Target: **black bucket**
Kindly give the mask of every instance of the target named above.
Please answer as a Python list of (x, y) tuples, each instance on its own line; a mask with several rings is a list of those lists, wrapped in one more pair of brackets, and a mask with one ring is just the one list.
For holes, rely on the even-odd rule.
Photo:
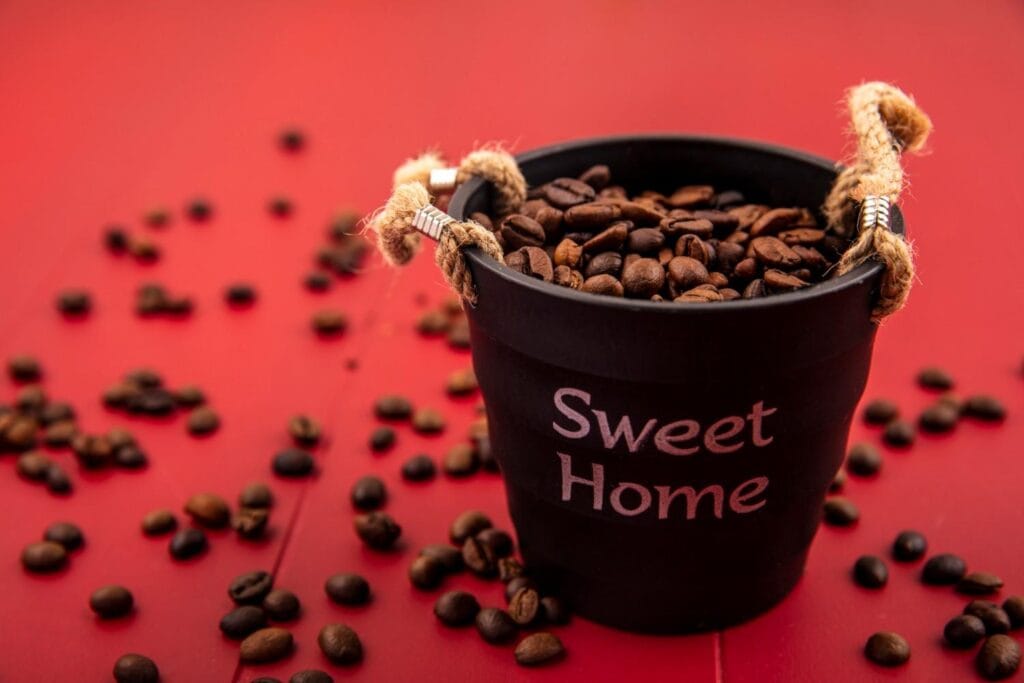
[[(503, 471), (510, 512), (527, 566), (568, 600), (579, 615), (613, 626), (634, 631), (681, 632), (718, 628), (749, 619), (781, 600), (800, 578), (830, 481), (842, 462), (851, 420), (867, 379), (875, 331), (870, 316), (883, 268), (872, 261), (845, 275), (801, 291), (762, 298), (702, 305), (647, 302), (586, 294), (531, 279), (469, 249), (468, 260), (478, 292), (478, 304), (466, 304), (472, 338), (473, 361), (487, 408), (492, 447)], [(832, 161), (759, 143), (700, 137), (661, 135), (598, 139), (553, 146), (518, 156), (520, 167), (531, 187), (561, 176), (574, 177), (595, 163), (609, 165), (615, 182), (633, 190), (671, 190), (684, 184), (709, 184), (742, 191), (748, 200), (776, 206), (820, 207), (836, 175)], [(458, 188), (448, 210), (456, 219), (490, 208), (490, 188), (477, 178)], [(893, 229), (902, 231), (902, 217), (894, 210)]]

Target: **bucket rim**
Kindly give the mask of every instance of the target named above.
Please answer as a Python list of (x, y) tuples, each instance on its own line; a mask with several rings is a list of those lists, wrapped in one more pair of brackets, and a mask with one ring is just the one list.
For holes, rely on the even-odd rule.
[[(595, 295), (545, 282), (517, 272), (482, 254), (478, 248), (466, 249), (466, 257), (471, 263), (471, 270), (484, 269), (518, 287), (576, 304), (606, 307), (613, 310), (651, 312), (656, 311), (669, 315), (727, 315), (738, 311), (792, 305), (827, 296), (854, 287), (879, 276), (885, 265), (872, 258), (845, 274), (802, 289), (758, 298), (716, 302), (708, 305), (665, 305), (673, 303)], [(527, 151), (514, 156), (518, 163), (523, 164), (549, 155), (602, 145), (632, 142), (662, 142), (711, 144), (757, 151), (784, 157), (823, 169), (834, 175), (843, 167), (824, 157), (780, 145), (754, 140), (722, 136), (668, 133), (645, 133), (583, 138), (561, 142)], [(483, 188), (487, 181), (475, 176), (456, 189), (447, 211), (460, 221), (464, 218), (467, 200)], [(898, 206), (893, 206), (893, 232), (904, 234), (903, 220)]]

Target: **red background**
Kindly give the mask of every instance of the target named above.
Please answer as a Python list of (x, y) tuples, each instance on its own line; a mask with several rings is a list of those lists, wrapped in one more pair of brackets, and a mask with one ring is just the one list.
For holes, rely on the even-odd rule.
[[(763, 681), (972, 680), (971, 655), (942, 649), (941, 627), (966, 601), (951, 591), (920, 586), (917, 567), (892, 566), (890, 584), (879, 593), (858, 589), (847, 576), (859, 553), (883, 553), (898, 529), (923, 530), (935, 551), (952, 551), (1007, 580), (1006, 594), (1024, 591), (1022, 484), (1024, 289), (1018, 267), (1024, 200), (1019, 187), (1024, 11), (1017, 2), (788, 2), (766, 11), (761, 3), (719, 2), (698, 6), (604, 0), (588, 3), (408, 3), (266, 2), (162, 3), (28, 1), (0, 4), (0, 357), (28, 351), (42, 358), (49, 395), (74, 402), (86, 430), (128, 424), (152, 458), (146, 472), (83, 474), (61, 453), (78, 489), (65, 501), (16, 479), (11, 456), (0, 460), (5, 521), (0, 531), (1, 681), (105, 680), (121, 652), (139, 651), (155, 658), (167, 682), (251, 680), (258, 670), (237, 668), (237, 645), (220, 637), (216, 620), (231, 607), (224, 590), (234, 574), (259, 567), (276, 570), (278, 584), (298, 591), (306, 612), (293, 626), (298, 649), (288, 661), (258, 669), (284, 678), (301, 668), (326, 667), (340, 680), (614, 680)], [(1005, 399), (1011, 416), (998, 428), (965, 423), (951, 436), (925, 437), (907, 454), (891, 454), (876, 481), (851, 480), (846, 490), (864, 512), (856, 529), (820, 531), (803, 581), (782, 605), (759, 619), (720, 634), (666, 638), (627, 635), (578, 620), (558, 631), (571, 652), (564, 664), (530, 672), (514, 666), (509, 649), (484, 645), (474, 632), (442, 630), (430, 612), (433, 596), (412, 591), (404, 575), (415, 545), (442, 540), (449, 520), (466, 507), (479, 507), (506, 523), (500, 481), (492, 475), (411, 487), (397, 477), (401, 460), (422, 449), (437, 456), (464, 436), (475, 401), (452, 402), (443, 394), (443, 379), (470, 359), (412, 332), (420, 294), (438, 303), (447, 291), (428, 257), (403, 272), (388, 271), (374, 258), (363, 275), (319, 297), (299, 287), (327, 219), (337, 207), (372, 208), (384, 199), (392, 169), (406, 156), (435, 145), (455, 159), (481, 141), (504, 140), (518, 151), (569, 138), (636, 131), (704, 132), (772, 141), (837, 158), (850, 151), (839, 101), (844, 88), (866, 79), (890, 80), (912, 92), (936, 123), (931, 156), (907, 161), (913, 185), (902, 200), (919, 258), (919, 279), (908, 308), (881, 329), (867, 396), (893, 396), (911, 415), (930, 400), (911, 381), (918, 366), (937, 362), (954, 372), (964, 392), (988, 391)], [(214, 533), (210, 553), (193, 563), (171, 563), (163, 541), (142, 538), (138, 520), (151, 507), (179, 508), (190, 493), (209, 489), (231, 498), (249, 479), (269, 479), (278, 496), (271, 541), (254, 545)], [(191, 440), (180, 424), (126, 418), (101, 408), (100, 391), (139, 364), (155, 366), (173, 384), (196, 382), (208, 391), (225, 424), (212, 439)], [(371, 555), (355, 543), (346, 495), (351, 482), (369, 471), (386, 477), (394, 493), (388, 508), (405, 527), (408, 549), (396, 556)], [(367, 449), (372, 396), (393, 390), (445, 410), (452, 424), (443, 436), (429, 440), (402, 429), (395, 452), (376, 458)], [(321, 474), (307, 483), (273, 480), (268, 459), (286, 443), (282, 425), (298, 410), (323, 420), (330, 443), (317, 452)], [(122, 220), (141, 233), (140, 214), (157, 203), (175, 208), (173, 226), (153, 235), (166, 256), (150, 268), (104, 254), (101, 226)], [(59, 518), (78, 522), (88, 542), (57, 577), (27, 576), (18, 564), (19, 549)], [(131, 313), (134, 287), (151, 278), (197, 298), (197, 312), (187, 321), (140, 321)], [(363, 635), (367, 660), (353, 672), (327, 665), (314, 643), (318, 629), (330, 620), (350, 623)], [(866, 636), (880, 628), (901, 631), (914, 647), (911, 663), (897, 671), (881, 670), (859, 655)], [(323, 579), (345, 569), (368, 574), (378, 599), (360, 611), (334, 606), (322, 594)], [(90, 590), (113, 581), (132, 588), (139, 608), (128, 620), (98, 624), (86, 607)], [(87, 320), (71, 324), (54, 312), (53, 295), (68, 285), (92, 289), (97, 308)], [(317, 341), (307, 328), (309, 313), (328, 303), (351, 315), (351, 331), (337, 341)], [(227, 311), (220, 290), (236, 278), (255, 282), (261, 299), (250, 311)], [(278, 129), (296, 122), (310, 134), (307, 152), (284, 156), (273, 145)], [(217, 214), (203, 226), (183, 221), (179, 208), (195, 193), (209, 196)], [(264, 202), (279, 191), (296, 199), (296, 214), (286, 221), (268, 217)], [(499, 587), (460, 577), (487, 603), (499, 603)], [(16, 387), (0, 378), (0, 401), (12, 398)], [(858, 425), (852, 438), (878, 441), (878, 435)]]

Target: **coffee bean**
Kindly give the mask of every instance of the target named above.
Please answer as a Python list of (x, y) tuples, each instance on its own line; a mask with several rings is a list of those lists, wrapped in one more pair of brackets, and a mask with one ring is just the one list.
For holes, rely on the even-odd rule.
[(296, 415), (291, 418), (288, 423), (288, 432), (295, 443), (299, 446), (309, 447), (314, 446), (319, 443), (321, 436), (321, 429), (319, 423), (308, 416), (302, 415)]
[(81, 548), (84, 543), (84, 535), (79, 527), (69, 522), (58, 522), (48, 526), (43, 535), (43, 540), (53, 542), (59, 544), (69, 551), (75, 550)]
[(291, 633), (283, 628), (273, 627), (268, 627), (256, 631), (245, 638), (240, 645), (240, 658), (243, 663), (248, 664), (266, 663), (279, 660), (290, 654), (293, 648), (293, 637)]
[(29, 571), (35, 573), (42, 573), (53, 572), (61, 569), (66, 565), (68, 557), (67, 550), (61, 544), (50, 541), (44, 541), (27, 545), (23, 550), (21, 557), (22, 564)]
[(1015, 595), (1007, 598), (1003, 603), (1002, 608), (1007, 615), (1011, 623), (1011, 627), (1015, 629), (1024, 626), (1024, 596)]
[(449, 545), (434, 544), (423, 547), (420, 551), (421, 556), (432, 558), (438, 562), (445, 573), (455, 573), (461, 571), (464, 567), (463, 557), (461, 550)]
[(987, 638), (979, 651), (975, 661), (977, 671), (985, 678), (989, 680), (999, 680), (1010, 677), (1019, 669), (1021, 661), (1021, 649), (1018, 643), (1012, 638), (1006, 635), (996, 634)]
[(841, 467), (834, 476), (828, 490), (831, 494), (842, 490), (845, 485), (847, 478), (846, 471)]
[(430, 590), (440, 586), (445, 574), (445, 569), (440, 560), (429, 555), (421, 555), (413, 559), (409, 569), (408, 575), (411, 583), (416, 587), (423, 590)]
[(551, 204), (560, 209), (567, 209), (571, 207), (593, 201), (596, 196), (594, 188), (582, 181), (571, 178), (558, 178), (543, 186), (543, 197)]
[(563, 239), (555, 248), (553, 256), (553, 261), (556, 266), (566, 266), (571, 269), (577, 268), (582, 263), (583, 255), (583, 251), (582, 247), (571, 239)]
[(864, 650), (865, 656), (870, 660), (883, 666), (898, 666), (907, 662), (911, 656), (910, 647), (906, 640), (898, 634), (891, 632), (877, 632), (867, 640)]
[(194, 523), (203, 527), (216, 529), (226, 527), (230, 520), (230, 510), (226, 501), (217, 494), (209, 493), (199, 493), (190, 497), (183, 509), (192, 519)]
[(514, 557), (500, 557), (497, 562), (498, 570), (498, 578), (503, 582), (508, 582), (513, 579), (524, 575), (525, 570), (519, 562)]
[(870, 402), (865, 406), (863, 414), (864, 420), (867, 424), (884, 425), (899, 416), (899, 407), (893, 402), (886, 399), (877, 399)]
[(956, 589), (958, 592), (970, 595), (987, 595), (996, 592), (1003, 586), (1003, 582), (1001, 578), (993, 574), (985, 572), (972, 572), (962, 577), (956, 584)]
[(157, 228), (166, 227), (170, 222), (171, 218), (171, 214), (169, 209), (163, 206), (154, 206), (147, 210), (143, 215), (143, 222), (150, 227)]
[(90, 292), (79, 289), (68, 289), (59, 293), (56, 304), (59, 311), (66, 316), (81, 316), (87, 314), (91, 309), (92, 305)]
[(1000, 400), (992, 396), (986, 395), (972, 395), (965, 400), (963, 407), (963, 415), (971, 417), (980, 420), (994, 422), (1003, 420), (1006, 415), (1006, 411), (1005, 407)]
[(164, 535), (173, 531), (177, 528), (178, 524), (177, 520), (171, 511), (166, 509), (157, 509), (146, 514), (143, 518), (141, 525), (144, 534), (150, 536)]
[(776, 235), (790, 226), (798, 222), (802, 216), (802, 210), (793, 208), (775, 208), (767, 211), (760, 215), (750, 228), (750, 233), (753, 238), (762, 235)]
[(314, 332), (322, 336), (334, 336), (339, 335), (345, 331), (348, 325), (348, 320), (344, 313), (331, 309), (324, 309), (315, 313), (310, 321)]
[(549, 664), (559, 660), (565, 656), (565, 649), (558, 637), (548, 632), (539, 632), (527, 636), (515, 648), (514, 655), (517, 663), (523, 666), (537, 666)]
[(959, 411), (947, 404), (943, 403), (937, 403), (927, 408), (920, 414), (918, 423), (921, 430), (931, 433), (944, 433), (950, 431), (956, 426), (959, 416)]
[(826, 524), (833, 526), (848, 526), (857, 522), (860, 516), (859, 511), (855, 505), (849, 500), (845, 498), (836, 496), (826, 500), (824, 506), (824, 520)]
[(586, 278), (580, 287), (580, 291), (589, 293), (619, 297), (623, 297), (624, 293), (624, 289), (621, 283), (613, 275), (607, 274), (601, 274)]
[(570, 620), (571, 614), (566, 604), (560, 599), (554, 596), (546, 596), (541, 599), (541, 616), (544, 622), (549, 624), (560, 625), (567, 624)]
[(860, 585), (867, 588), (881, 588), (887, 583), (888, 577), (888, 570), (883, 560), (877, 556), (865, 555), (857, 559), (854, 565), (853, 572), (854, 580)]
[(130, 653), (122, 656), (116, 661), (113, 670), (114, 679), (118, 683), (158, 683), (161, 678), (157, 667), (153, 660), (143, 655)]
[(442, 468), (444, 472), (450, 476), (457, 477), (461, 477), (468, 476), (476, 472), (480, 464), (476, 449), (468, 444), (461, 443), (453, 446), (445, 455), (442, 462)]
[(140, 238), (133, 238), (128, 245), (128, 251), (138, 262), (151, 263), (159, 260), (161, 252), (160, 248), (150, 239), (144, 237)]
[(212, 205), (207, 199), (200, 197), (196, 197), (189, 201), (186, 206), (185, 213), (192, 221), (201, 222), (208, 220), (212, 213)]
[(321, 271), (312, 271), (305, 276), (303, 283), (307, 290), (313, 292), (322, 292), (326, 291), (330, 288), (331, 282), (329, 275)]
[(500, 644), (509, 642), (514, 639), (518, 632), (518, 626), (506, 611), (496, 608), (488, 607), (480, 610), (475, 617), (475, 627), (482, 638), (487, 642), (494, 644)]
[(471, 394), (478, 389), (478, 385), (475, 373), (470, 367), (462, 370), (457, 370), (448, 377), (446, 384), (446, 392), (451, 396), (463, 396)]
[(12, 381), (20, 383), (36, 382), (40, 380), (42, 376), (42, 369), (38, 360), (34, 357), (27, 355), (17, 355), (9, 358), (7, 367), (8, 373)]
[(882, 457), (880, 452), (873, 446), (867, 443), (860, 442), (853, 445), (848, 452), (845, 464), (845, 468), (849, 473), (861, 476), (871, 476), (877, 474), (882, 465)]
[(676, 256), (669, 261), (667, 268), (668, 280), (674, 292), (682, 292), (706, 283), (709, 278), (709, 273), (703, 263), (687, 256)]
[(355, 519), (355, 527), (357, 535), (371, 549), (383, 551), (390, 550), (401, 535), (402, 528), (395, 522), (391, 516), (383, 512), (371, 512), (366, 514), (358, 515)]
[(453, 522), (450, 528), (449, 533), (450, 540), (457, 545), (462, 545), (469, 538), (475, 536), (485, 529), (492, 527), (492, 522), (484, 513), (474, 510), (469, 510), (459, 515)]
[(966, 563), (960, 558), (952, 554), (945, 553), (933, 556), (927, 560), (923, 568), (921, 578), (924, 583), (935, 585), (951, 585), (957, 583), (966, 573)]
[(242, 507), (232, 516), (230, 524), (233, 530), (242, 538), (250, 540), (256, 540), (263, 537), (269, 522), (269, 513), (267, 509), (253, 508), (246, 508)]
[(274, 457), (272, 463), (272, 470), (281, 477), (297, 478), (311, 475), (314, 469), (314, 460), (311, 454), (306, 451), (295, 448), (287, 448), (277, 453)]
[(377, 399), (374, 405), (374, 410), (377, 417), (384, 420), (404, 420), (410, 418), (413, 412), (413, 407), (411, 403), (407, 398), (397, 395), (386, 395)]
[(974, 615), (958, 615), (950, 620), (945, 626), (943, 631), (946, 642), (952, 647), (959, 649), (970, 649), (985, 636), (985, 627), (983, 622)]
[(289, 678), (289, 683), (334, 683), (334, 678), (327, 673), (321, 670), (310, 669), (297, 672)]
[(228, 588), (228, 595), (237, 605), (250, 604), (260, 604), (273, 587), (273, 578), (267, 571), (256, 570), (241, 574), (234, 578)]
[(37, 434), (39, 427), (37, 420), (30, 416), (10, 413), (0, 417), (0, 450), (11, 450), (19, 452), (24, 452), (34, 447), (37, 442)]
[(68, 420), (56, 422), (46, 427), (43, 438), (44, 443), (52, 448), (63, 448), (69, 446), (73, 439), (78, 433), (77, 427), (73, 421)]
[(413, 456), (404, 462), (401, 468), (402, 477), (407, 481), (416, 482), (428, 481), (434, 478), (436, 474), (436, 465), (429, 455), (421, 454)]
[(391, 449), (394, 445), (396, 441), (396, 431), (390, 427), (382, 426), (374, 429), (371, 433), (368, 443), (371, 450), (376, 453), (384, 452)]
[(900, 533), (894, 541), (892, 548), (892, 555), (895, 560), (902, 562), (909, 562), (914, 561), (923, 556), (927, 549), (927, 542), (925, 537), (917, 531), (908, 530)]
[(465, 540), (462, 547), (462, 557), (466, 567), (470, 569), (474, 574), (483, 578), (491, 578), (497, 575), (497, 557), (489, 544), (476, 537), (472, 537)]
[(293, 211), (293, 204), (289, 197), (281, 196), (275, 196), (270, 199), (267, 204), (268, 211), (274, 216), (280, 218), (284, 218), (290, 216)]
[(91, 594), (89, 602), (90, 607), (100, 618), (107, 619), (121, 617), (130, 613), (134, 606), (134, 599), (132, 593), (121, 585), (107, 585), (96, 590)]
[(250, 508), (269, 508), (273, 506), (274, 499), (272, 491), (266, 484), (259, 482), (253, 482), (245, 486), (239, 495), (238, 502), (241, 507)]
[(371, 475), (367, 475), (356, 481), (350, 492), (350, 499), (355, 509), (370, 511), (378, 509), (384, 505), (387, 499), (387, 491), (384, 482), (378, 477)]
[(611, 176), (609, 167), (605, 165), (594, 165), (579, 175), (579, 180), (591, 186), (595, 191), (599, 191), (603, 189), (609, 184)]
[(325, 583), (325, 591), (330, 599), (337, 604), (352, 606), (363, 605), (369, 602), (371, 594), (369, 584), (365, 578), (357, 574), (345, 573), (330, 576)]
[[(628, 236), (629, 228), (629, 223), (620, 221), (603, 230), (588, 240), (582, 243), (581, 247), (584, 254), (613, 254), (622, 248)], [(588, 275), (598, 274), (598, 272), (591, 272), (588, 266)], [(606, 268), (601, 268), (601, 272), (611, 272)], [(576, 209), (571, 209), (567, 215)]]
[(433, 310), (425, 312), (418, 320), (416, 326), (417, 331), (424, 336), (430, 337), (444, 335), (450, 330), (452, 324), (449, 316), (442, 311)]
[(444, 417), (439, 411), (429, 408), (420, 408), (415, 411), (412, 417), (412, 426), (415, 431), (422, 434), (434, 434), (442, 432), (445, 428), (446, 424)]
[(466, 626), (473, 622), (480, 609), (480, 605), (474, 596), (466, 592), (457, 590), (447, 592), (441, 595), (435, 603), (434, 610), (435, 615), (444, 625), (452, 627)]
[(254, 632), (267, 626), (267, 619), (263, 610), (259, 607), (252, 605), (244, 605), (236, 608), (222, 617), (218, 626), (225, 636), (234, 639), (242, 639)]
[(626, 242), (626, 249), (630, 252), (642, 255), (656, 255), (665, 243), (665, 234), (658, 228), (640, 228), (632, 231), (628, 234)]
[(540, 597), (537, 591), (532, 588), (527, 587), (519, 590), (513, 595), (509, 603), (509, 613), (513, 620), (519, 625), (526, 626), (534, 622), (537, 618), (540, 612)]
[(46, 484), (49, 491), (53, 493), (62, 495), (70, 493), (73, 488), (72, 481), (65, 471), (58, 465), (54, 465), (49, 468), (46, 477)]
[(283, 150), (290, 152), (296, 152), (302, 149), (305, 145), (305, 136), (302, 130), (294, 127), (290, 127), (281, 131), (278, 137), (278, 143)]
[(621, 271), (623, 263), (623, 259), (621, 255), (614, 251), (606, 251), (597, 254), (590, 258), (584, 269), (584, 275), (588, 280), (601, 275), (606, 275), (618, 278)]
[(16, 463), (16, 469), (19, 475), (28, 480), (33, 481), (40, 481), (44, 480), (53, 464), (52, 460), (38, 451), (28, 451), (19, 456)]
[(509, 250), (517, 251), (525, 247), (538, 247), (544, 244), (546, 237), (543, 226), (539, 222), (528, 216), (520, 214), (512, 214), (503, 220), (498, 232)]
[(488, 546), (497, 558), (501, 558), (506, 557), (512, 553), (514, 549), (514, 542), (511, 536), (506, 532), (502, 530), (493, 528), (487, 528), (475, 535), (475, 538)]
[(894, 447), (908, 447), (913, 444), (915, 437), (915, 431), (913, 425), (901, 419), (896, 419), (889, 422), (884, 429), (882, 437), (887, 444)]
[(116, 450), (114, 454), (114, 463), (120, 467), (128, 469), (139, 469), (148, 466), (148, 457), (145, 452), (135, 446), (126, 446)]
[(787, 245), (779, 239), (772, 237), (757, 237), (751, 240), (748, 253), (762, 263), (769, 266), (784, 268), (792, 267), (800, 263), (800, 257)]
[(121, 225), (111, 224), (104, 229), (103, 240), (104, 245), (107, 250), (114, 254), (121, 254), (125, 252), (129, 245), (129, 238), (127, 230)]
[(201, 529), (187, 528), (176, 532), (172, 538), (169, 545), (169, 551), (173, 558), (182, 560), (194, 557), (206, 551), (208, 544), (206, 535)]
[(977, 617), (983, 622), (987, 634), (1007, 633), (1011, 628), (1010, 616), (996, 603), (986, 600), (973, 600), (965, 606), (963, 613)]
[(927, 389), (943, 391), (947, 391), (953, 388), (955, 383), (951, 375), (943, 369), (938, 367), (933, 366), (922, 369), (917, 376), (917, 381), (920, 387)]
[(471, 345), (471, 334), (468, 321), (464, 318), (455, 322), (452, 326), (447, 335), (447, 342), (449, 346), (454, 349), (469, 349)]
[(321, 650), (328, 659), (336, 664), (345, 666), (359, 662), (363, 656), (363, 649), (360, 639), (354, 630), (343, 624), (334, 623), (325, 625), (320, 631), (318, 637), (318, 643)]
[(301, 611), (301, 604), (297, 596), (291, 591), (280, 588), (274, 588), (267, 593), (262, 602), (262, 607), (267, 616), (273, 621), (289, 621), (298, 617)]
[(786, 273), (776, 269), (767, 269), (764, 274), (763, 279), (766, 286), (773, 292), (782, 292), (793, 291), (800, 289), (810, 284), (794, 274)]
[(665, 279), (665, 273), (663, 268), (656, 260), (641, 258), (629, 264), (623, 271), (622, 283), (626, 297), (648, 299), (662, 289)]
[(39, 412), (38, 418), (43, 426), (48, 426), (60, 421), (74, 421), (76, 415), (73, 407), (69, 404), (65, 402), (55, 401), (51, 401), (42, 406)]
[(505, 587), (505, 596), (506, 602), (510, 602), (516, 593), (523, 589), (529, 588), (539, 592), (539, 589), (533, 580), (524, 575), (520, 575), (509, 580)]

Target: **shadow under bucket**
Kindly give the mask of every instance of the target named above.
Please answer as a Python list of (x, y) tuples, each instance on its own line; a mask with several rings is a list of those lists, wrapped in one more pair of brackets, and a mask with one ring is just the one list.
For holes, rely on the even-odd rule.
[[(876, 327), (869, 318), (884, 267), (874, 261), (809, 289), (757, 299), (701, 305), (646, 302), (585, 294), (531, 279), (470, 250), (467, 258), (478, 293), (477, 305), (465, 304), (471, 330), (473, 363), (487, 407), (492, 448), (502, 468), (510, 512), (528, 569), (561, 594), (581, 616), (619, 628), (652, 632), (682, 632), (718, 628), (752, 618), (783, 598), (800, 578), (829, 484), (843, 459), (851, 420), (866, 381)], [(614, 181), (630, 190), (670, 190), (685, 184), (709, 184), (742, 191), (748, 200), (778, 206), (820, 207), (837, 173), (831, 161), (778, 147), (724, 139), (665, 135), (598, 139), (549, 147), (516, 157), (530, 186), (577, 174), (598, 163), (610, 166)], [(490, 187), (477, 178), (457, 189), (448, 211), (458, 219), (490, 208)], [(902, 216), (894, 209), (893, 230), (902, 232)]]

